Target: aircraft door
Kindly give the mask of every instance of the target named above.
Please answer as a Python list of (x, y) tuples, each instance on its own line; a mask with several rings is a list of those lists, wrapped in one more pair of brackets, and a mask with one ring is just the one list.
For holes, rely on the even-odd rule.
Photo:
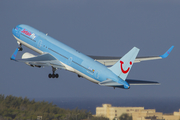
[(72, 61), (72, 57), (69, 57), (68, 61), (68, 65), (71, 65)]
[(39, 40), (37, 44), (37, 46), (39, 49), (42, 45), (42, 40)]
[(96, 71), (95, 74), (95, 78), (98, 79), (99, 79), (99, 71)]

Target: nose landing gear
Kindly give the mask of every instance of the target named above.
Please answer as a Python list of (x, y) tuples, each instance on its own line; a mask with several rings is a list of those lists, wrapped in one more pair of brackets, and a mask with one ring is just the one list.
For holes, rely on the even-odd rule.
[(18, 47), (18, 50), (21, 51), (24, 49), (22, 47)]
[(22, 45), (19, 41), (17, 41), (18, 45), (19, 45), (18, 50), (21, 51), (23, 50)]
[(53, 74), (49, 74), (48, 77), (51, 78), (58, 78), (59, 76), (59, 74), (55, 74), (56, 68), (52, 67)]

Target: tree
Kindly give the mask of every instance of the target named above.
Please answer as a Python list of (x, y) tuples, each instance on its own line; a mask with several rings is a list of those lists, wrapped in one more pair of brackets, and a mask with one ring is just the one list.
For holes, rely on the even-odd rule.
[(5, 96), (0, 94), (0, 119), (3, 120), (36, 120), (37, 118), (37, 116), (43, 116), (43, 120), (64, 120), (62, 119), (75, 120), (85, 119), (94, 120), (108, 120), (108, 118), (98, 117), (96, 117), (92, 116), (92, 113), (82, 109), (83, 110), (76, 108), (72, 110), (60, 108), (55, 105), (51, 102), (51, 103), (43, 101), (41, 101), (35, 102), (34, 98), (31, 102), (27, 97), (24, 98), (20, 97), (16, 97), (11, 95), (4, 97)]
[(89, 120), (109, 120), (109, 118), (101, 117), (93, 117)]
[(132, 116), (129, 116), (129, 114), (125, 113), (123, 114), (119, 117), (119, 120), (132, 120)]

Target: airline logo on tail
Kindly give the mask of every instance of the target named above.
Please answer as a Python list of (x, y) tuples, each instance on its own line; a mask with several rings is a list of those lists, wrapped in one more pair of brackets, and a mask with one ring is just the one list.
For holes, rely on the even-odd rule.
[[(127, 70), (124, 70), (122, 66), (124, 63), (125, 62), (121, 61), (120, 62), (121, 71), (125, 74), (129, 72), (130, 68), (129, 66)], [(129, 64), (132, 65), (132, 64), (131, 60)]]
[(125, 81), (128, 74), (130, 70), (137, 55), (139, 51), (139, 49), (135, 47), (133, 48), (127, 53), (116, 63), (111, 67), (109, 69), (114, 73), (120, 78)]

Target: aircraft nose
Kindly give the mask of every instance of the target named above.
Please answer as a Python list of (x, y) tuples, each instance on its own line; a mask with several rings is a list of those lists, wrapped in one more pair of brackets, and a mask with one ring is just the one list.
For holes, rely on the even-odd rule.
[(15, 28), (14, 29), (13, 27), (12, 32), (14, 36), (16, 32), (15, 33)]
[(15, 26), (12, 30), (13, 35), (17, 37), (18, 39), (20, 36), (20, 31), (21, 29), (20, 28), (16, 26), (16, 28)]

